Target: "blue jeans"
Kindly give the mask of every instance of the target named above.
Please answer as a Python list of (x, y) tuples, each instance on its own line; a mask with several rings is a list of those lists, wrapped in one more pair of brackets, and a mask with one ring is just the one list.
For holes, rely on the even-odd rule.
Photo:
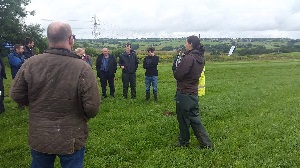
[(158, 76), (145, 76), (145, 77), (146, 93), (150, 93), (150, 89), (151, 83), (153, 88), (153, 93), (157, 93), (158, 89), (157, 90)]
[(85, 148), (84, 147), (78, 151), (75, 151), (74, 153), (66, 155), (47, 154), (39, 152), (36, 151), (31, 149), (31, 153), (32, 159), (31, 168), (53, 168), (56, 157), (57, 155), (60, 159), (60, 163), (62, 168), (82, 168), (84, 159)]

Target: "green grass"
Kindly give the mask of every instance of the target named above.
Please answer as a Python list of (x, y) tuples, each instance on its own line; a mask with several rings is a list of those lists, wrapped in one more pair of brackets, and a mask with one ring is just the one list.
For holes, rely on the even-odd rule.
[[(299, 158), (300, 154), (299, 149), (300, 97), (299, 93), (300, 81), (299, 75), (300, 69), (300, 61), (284, 60), (280, 61), (262, 61), (240, 62), (236, 61), (221, 63), (206, 62), (206, 95), (200, 98), (201, 118), (215, 146), (215, 150), (197, 150), (198, 143), (195, 137), (191, 136), (190, 148), (179, 148), (173, 147), (177, 140), (178, 128), (176, 117), (163, 115), (164, 111), (175, 111), (175, 103), (173, 99), (175, 92), (175, 81), (172, 76), (171, 64), (159, 64), (159, 102), (154, 104), (153, 100), (147, 104), (144, 100), (144, 70), (140, 67), (137, 73), (137, 100), (122, 99), (121, 73), (118, 69), (116, 80), (116, 98), (109, 98), (103, 99), (99, 115), (89, 122), (90, 128), (89, 138), (86, 146), (85, 167), (205, 167), (298, 167), (300, 163)], [(29, 167), (31, 159), (27, 142), (28, 110), (19, 111), (9, 97), (5, 97), (5, 104), (7, 111), (0, 115), (0, 125), (1, 131), (0, 142), (1, 146), (0, 155), (0, 167)], [(6, 94), (7, 94), (11, 80), (5, 80)]]

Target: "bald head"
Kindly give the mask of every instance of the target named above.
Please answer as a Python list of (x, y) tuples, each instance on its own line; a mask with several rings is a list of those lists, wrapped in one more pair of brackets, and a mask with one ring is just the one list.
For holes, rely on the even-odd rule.
[(74, 43), (73, 38), (72, 36), (71, 38), (72, 32), (70, 25), (66, 23), (58, 22), (58, 21), (50, 24), (47, 29), (47, 35), (50, 49), (51, 48), (62, 48), (71, 49)]
[(109, 52), (108, 53), (108, 48), (103, 48), (102, 50), (102, 54), (106, 57), (107, 57)]

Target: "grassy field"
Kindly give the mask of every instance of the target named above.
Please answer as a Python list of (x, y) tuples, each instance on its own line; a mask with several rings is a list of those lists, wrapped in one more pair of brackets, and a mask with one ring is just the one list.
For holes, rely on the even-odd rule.
[[(173, 99), (175, 92), (175, 81), (172, 76), (171, 64), (159, 64), (159, 102), (154, 104), (153, 100), (147, 104), (144, 100), (144, 70), (140, 67), (137, 74), (137, 99), (123, 99), (120, 75), (120, 69), (117, 73), (116, 84), (116, 98), (109, 98), (103, 99), (99, 115), (90, 121), (90, 135), (86, 146), (85, 167), (93, 168), (98, 167), (205, 167), (300, 167), (299, 139), (300, 131), (299, 127), (300, 119), (300, 96), (299, 92), (300, 84), (300, 61), (285, 60), (281, 61), (260, 61), (240, 62), (236, 61), (221, 63), (206, 62), (206, 95), (200, 98), (200, 107), (202, 120), (215, 146), (215, 150), (197, 150), (198, 143), (193, 135), (189, 148), (179, 148), (173, 147), (177, 140), (178, 128), (176, 117), (163, 115), (165, 111), (175, 111), (175, 103)], [(0, 115), (0, 125), (1, 131), (0, 142), (1, 146), (0, 155), (0, 167), (7, 168), (29, 167), (31, 159), (27, 142), (28, 110), (19, 111), (9, 97), (5, 97), (6, 112)], [(7, 94), (11, 80), (5, 80), (6, 95)]]

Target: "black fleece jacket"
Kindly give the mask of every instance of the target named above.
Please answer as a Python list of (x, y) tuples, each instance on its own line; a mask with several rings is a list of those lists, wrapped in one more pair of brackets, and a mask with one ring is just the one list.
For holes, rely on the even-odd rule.
[(121, 71), (124, 73), (131, 73), (129, 74), (135, 73), (138, 67), (139, 62), (137, 58), (136, 52), (133, 49), (132, 51), (131, 49), (130, 54), (128, 54), (125, 52), (121, 55), (119, 60), (119, 64), (120, 68), (122, 66), (126, 67)]

